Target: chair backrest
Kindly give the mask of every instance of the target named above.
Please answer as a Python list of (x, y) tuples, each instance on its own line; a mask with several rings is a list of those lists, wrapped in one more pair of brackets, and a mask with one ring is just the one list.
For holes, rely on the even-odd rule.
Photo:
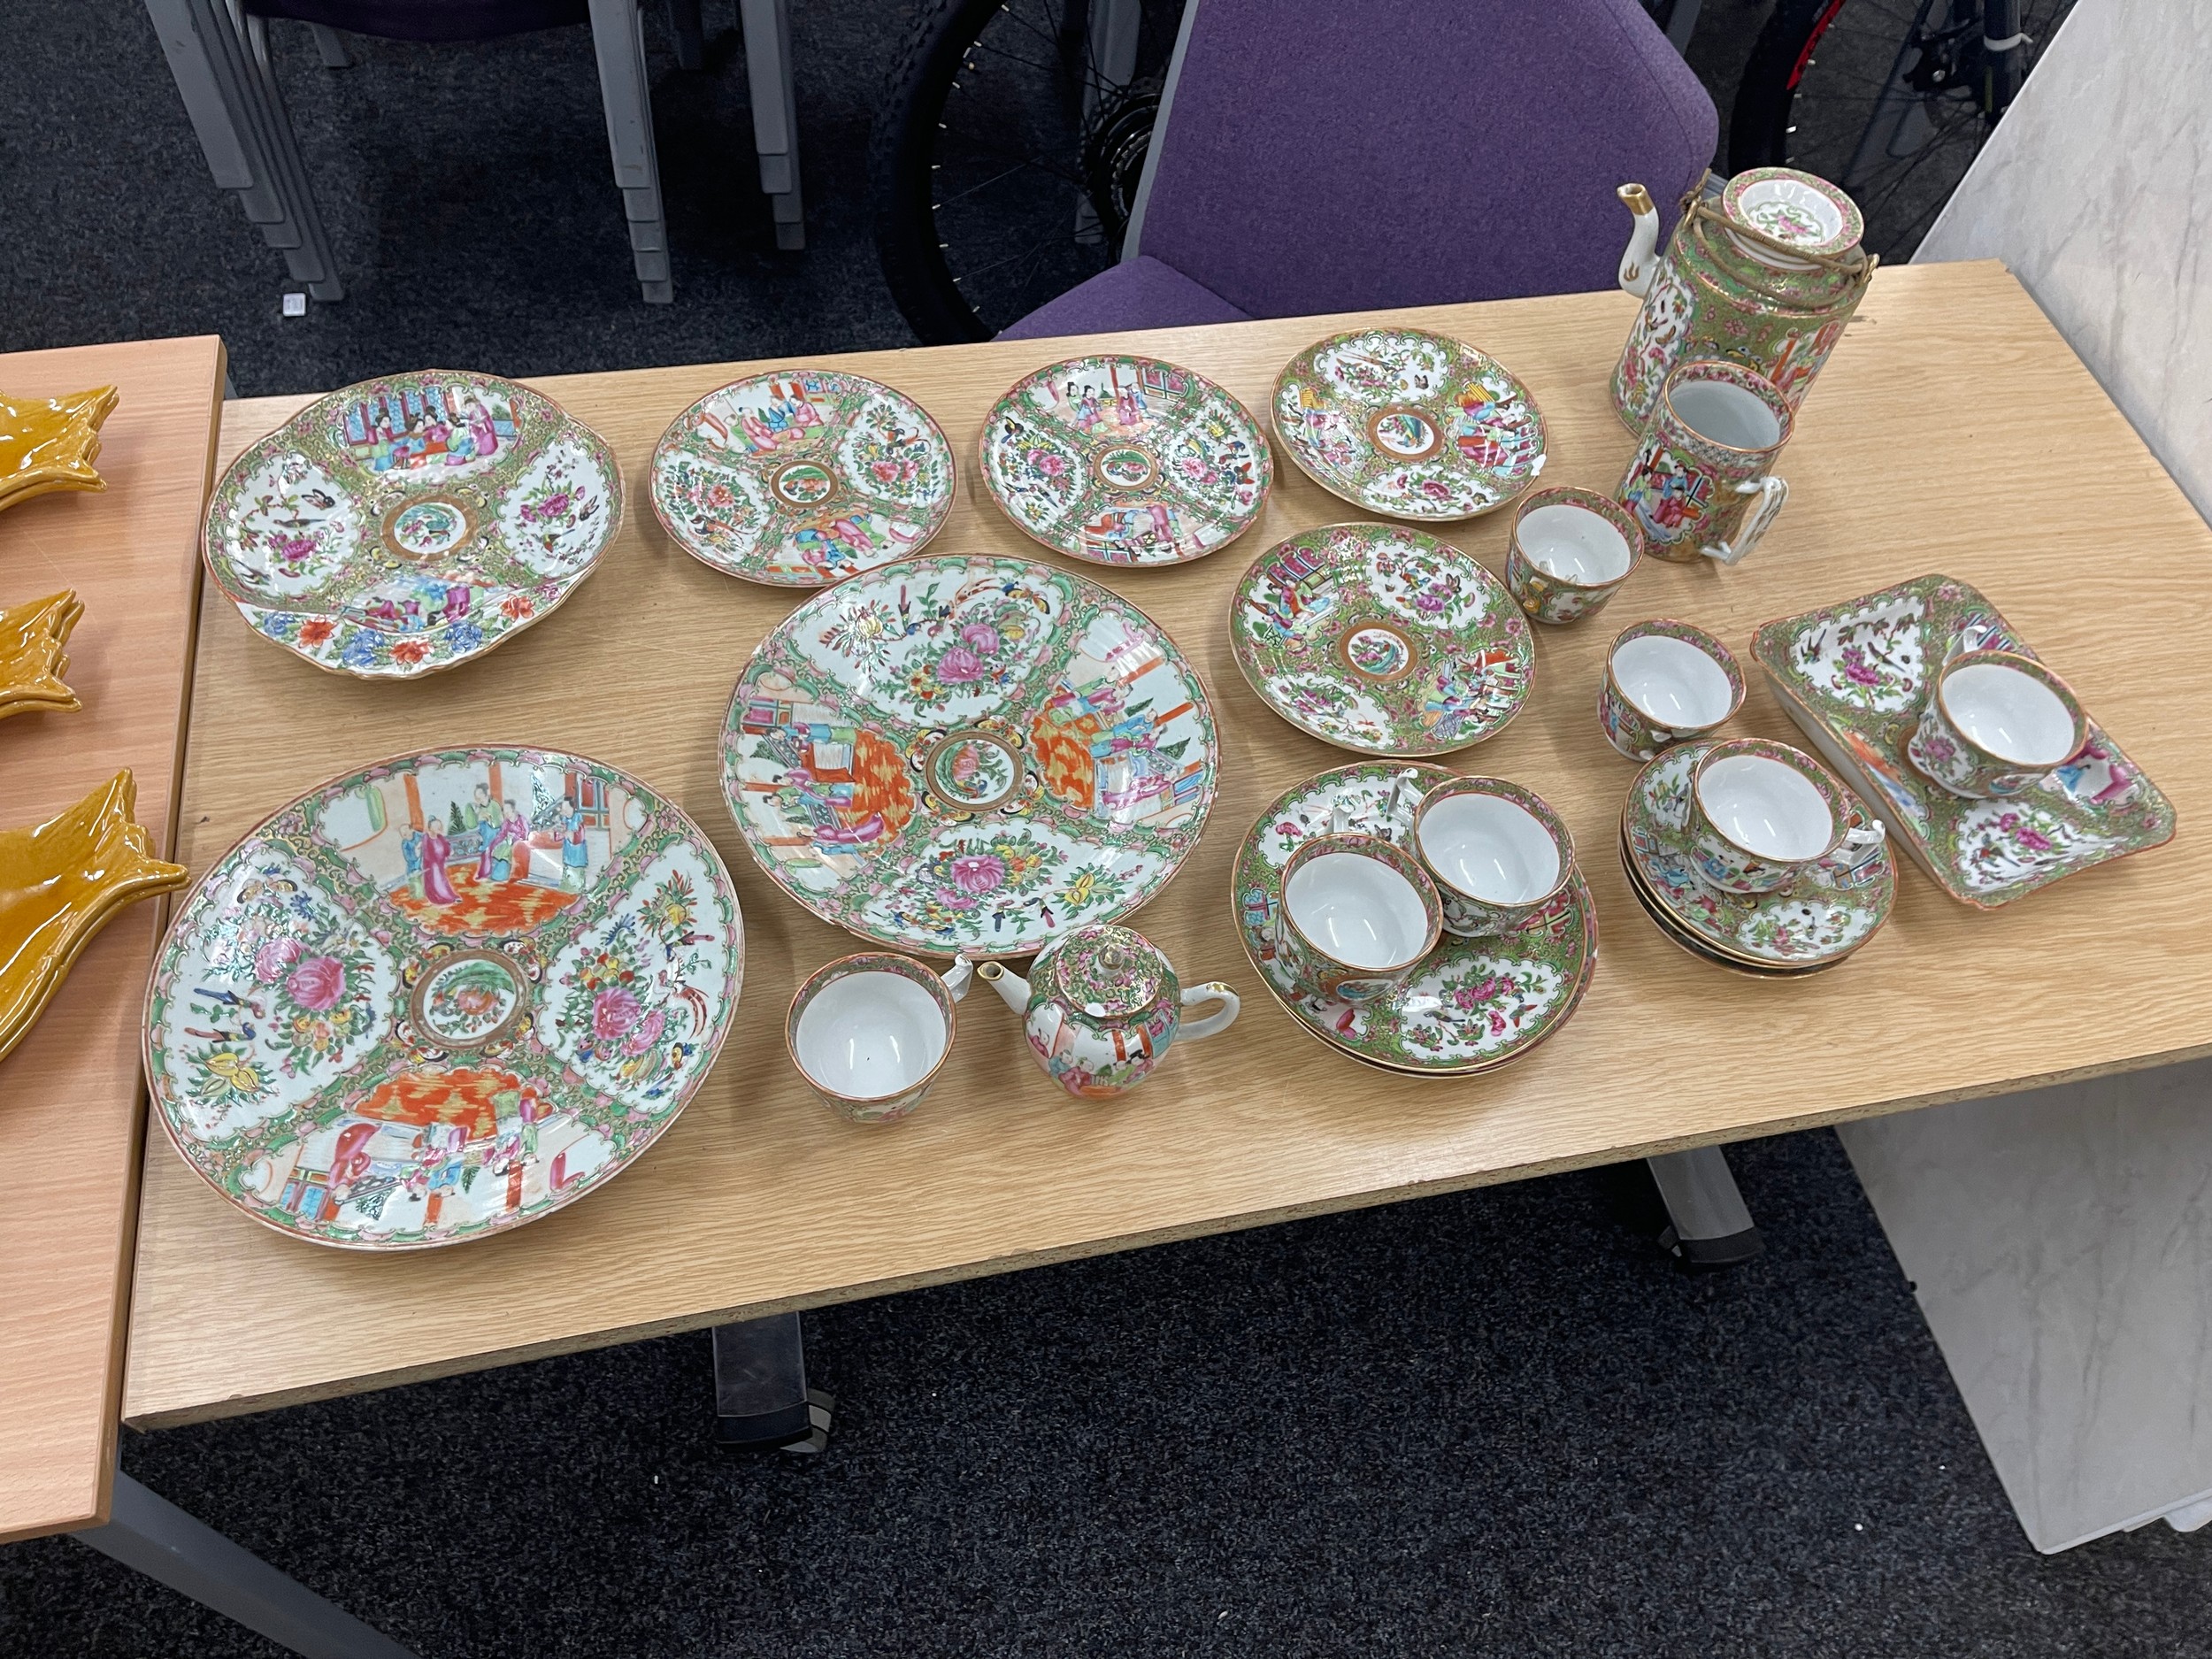
[(1164, 261), (1254, 316), (1275, 316), (1598, 289), (1612, 284), (1632, 221), (1614, 193), (1621, 182), (1644, 182), (1671, 218), (1682, 194), (1702, 177), (1716, 151), (1718, 117), (1706, 91), (1635, 0), (1189, 0), (1125, 257), (1141, 251)]

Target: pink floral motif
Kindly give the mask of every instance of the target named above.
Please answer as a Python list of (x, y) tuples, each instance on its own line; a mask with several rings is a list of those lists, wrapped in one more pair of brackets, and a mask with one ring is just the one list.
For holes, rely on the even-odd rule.
[(303, 949), (296, 939), (285, 937), (265, 941), (256, 953), (254, 966), (256, 979), (263, 984), (274, 984), (282, 975), (285, 969), (300, 957)]
[(935, 666), (936, 676), (942, 683), (963, 684), (979, 680), (984, 674), (984, 664), (977, 655), (964, 646), (956, 645), (949, 649)]
[(994, 656), (999, 649), (1002, 642), (999, 632), (988, 623), (977, 622), (969, 624), (960, 631), (959, 638), (979, 657)]
[(641, 1009), (639, 999), (631, 992), (618, 986), (600, 991), (594, 1002), (592, 1018), (594, 1035), (601, 1041), (611, 1042), (620, 1038), (640, 1022)]
[(980, 895), (995, 890), (1006, 880), (1007, 870), (1004, 861), (994, 854), (984, 853), (959, 856), (951, 862), (950, 872), (954, 883), (963, 892), (971, 895)]
[(639, 1019), (622, 1043), (623, 1053), (634, 1056), (646, 1052), (657, 1044), (665, 1026), (666, 1018), (663, 1010), (654, 1009)]
[(325, 1012), (336, 1006), (345, 992), (345, 974), (342, 964), (334, 956), (318, 956), (303, 958), (292, 970), (286, 985), (286, 993), (297, 1006), (312, 1012)]

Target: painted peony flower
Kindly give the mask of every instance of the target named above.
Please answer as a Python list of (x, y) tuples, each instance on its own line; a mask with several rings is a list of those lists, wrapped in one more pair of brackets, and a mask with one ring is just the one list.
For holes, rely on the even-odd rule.
[(665, 1026), (665, 1013), (658, 1008), (646, 1013), (631, 1031), (622, 1044), (623, 1053), (633, 1056), (644, 1053), (656, 1046)]
[(985, 672), (981, 659), (964, 645), (956, 645), (948, 651), (936, 665), (936, 676), (941, 681), (950, 684), (966, 684), (980, 679)]
[(641, 1007), (636, 996), (629, 991), (618, 987), (601, 991), (593, 1003), (592, 1025), (595, 1036), (603, 1041), (612, 1042), (620, 1038), (640, 1021)]
[(960, 639), (978, 655), (986, 657), (995, 654), (999, 650), (1002, 642), (999, 632), (988, 624), (979, 622), (968, 625), (960, 631)]
[(949, 871), (953, 882), (964, 893), (979, 895), (991, 892), (1003, 885), (1008, 872), (1004, 861), (995, 854), (966, 854), (952, 860)]
[(293, 968), (285, 987), (288, 996), (301, 1008), (318, 1012), (326, 1011), (338, 1004), (345, 991), (345, 974), (342, 964), (334, 956), (319, 956), (302, 958)]
[(265, 984), (273, 984), (281, 977), (283, 971), (302, 956), (302, 948), (296, 940), (287, 937), (269, 941), (262, 945), (254, 956), (254, 970), (257, 979)]

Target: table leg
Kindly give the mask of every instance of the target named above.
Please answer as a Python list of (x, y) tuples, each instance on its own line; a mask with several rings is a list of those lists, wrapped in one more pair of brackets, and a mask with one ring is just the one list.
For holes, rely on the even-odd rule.
[(799, 1315), (793, 1313), (716, 1326), (712, 1331), (717, 1405), (717, 1444), (733, 1449), (778, 1449), (798, 1454), (818, 1454), (826, 1448), (834, 1399), (807, 1386)]
[(414, 1659), (404, 1648), (119, 1471), (115, 1476), (110, 1523), (73, 1534), (81, 1542), (224, 1615), (307, 1659)]
[(1671, 1222), (1660, 1239), (1661, 1246), (1678, 1256), (1687, 1267), (1710, 1269), (1735, 1265), (1759, 1256), (1763, 1247), (1720, 1148), (1713, 1146), (1653, 1156), (1646, 1160)]
[(738, 0), (762, 188), (771, 200), (779, 249), (799, 250), (805, 246), (787, 0)]

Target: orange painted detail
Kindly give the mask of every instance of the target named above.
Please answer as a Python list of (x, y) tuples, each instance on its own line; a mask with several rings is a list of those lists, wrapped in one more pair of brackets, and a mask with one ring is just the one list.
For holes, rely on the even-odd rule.
[(1095, 776), (1092, 744), (1105, 728), (1097, 715), (1086, 710), (1071, 717), (1049, 705), (1034, 717), (1030, 733), (1035, 766), (1046, 791), (1085, 814), (1092, 810), (1095, 797)]
[(442, 905), (428, 901), (411, 887), (401, 887), (390, 895), (395, 902), (421, 925), (446, 934), (503, 934), (527, 932), (578, 899), (579, 893), (523, 880), (496, 881), (479, 879), (476, 864), (472, 859), (449, 865), (447, 872), (457, 902)]
[(497, 1134), (502, 1094), (510, 1115), (516, 1111), (526, 1087), (518, 1076), (494, 1067), (440, 1072), (404, 1073), (385, 1081), (350, 1109), (350, 1116), (367, 1120), (420, 1126), (447, 1124), (460, 1125), (471, 1141), (489, 1140)]
[(862, 726), (856, 734), (852, 764), (852, 822), (864, 821), (871, 812), (881, 816), (885, 836), (895, 835), (910, 820), (914, 811), (912, 784), (901, 752), (895, 744), (872, 730)]

